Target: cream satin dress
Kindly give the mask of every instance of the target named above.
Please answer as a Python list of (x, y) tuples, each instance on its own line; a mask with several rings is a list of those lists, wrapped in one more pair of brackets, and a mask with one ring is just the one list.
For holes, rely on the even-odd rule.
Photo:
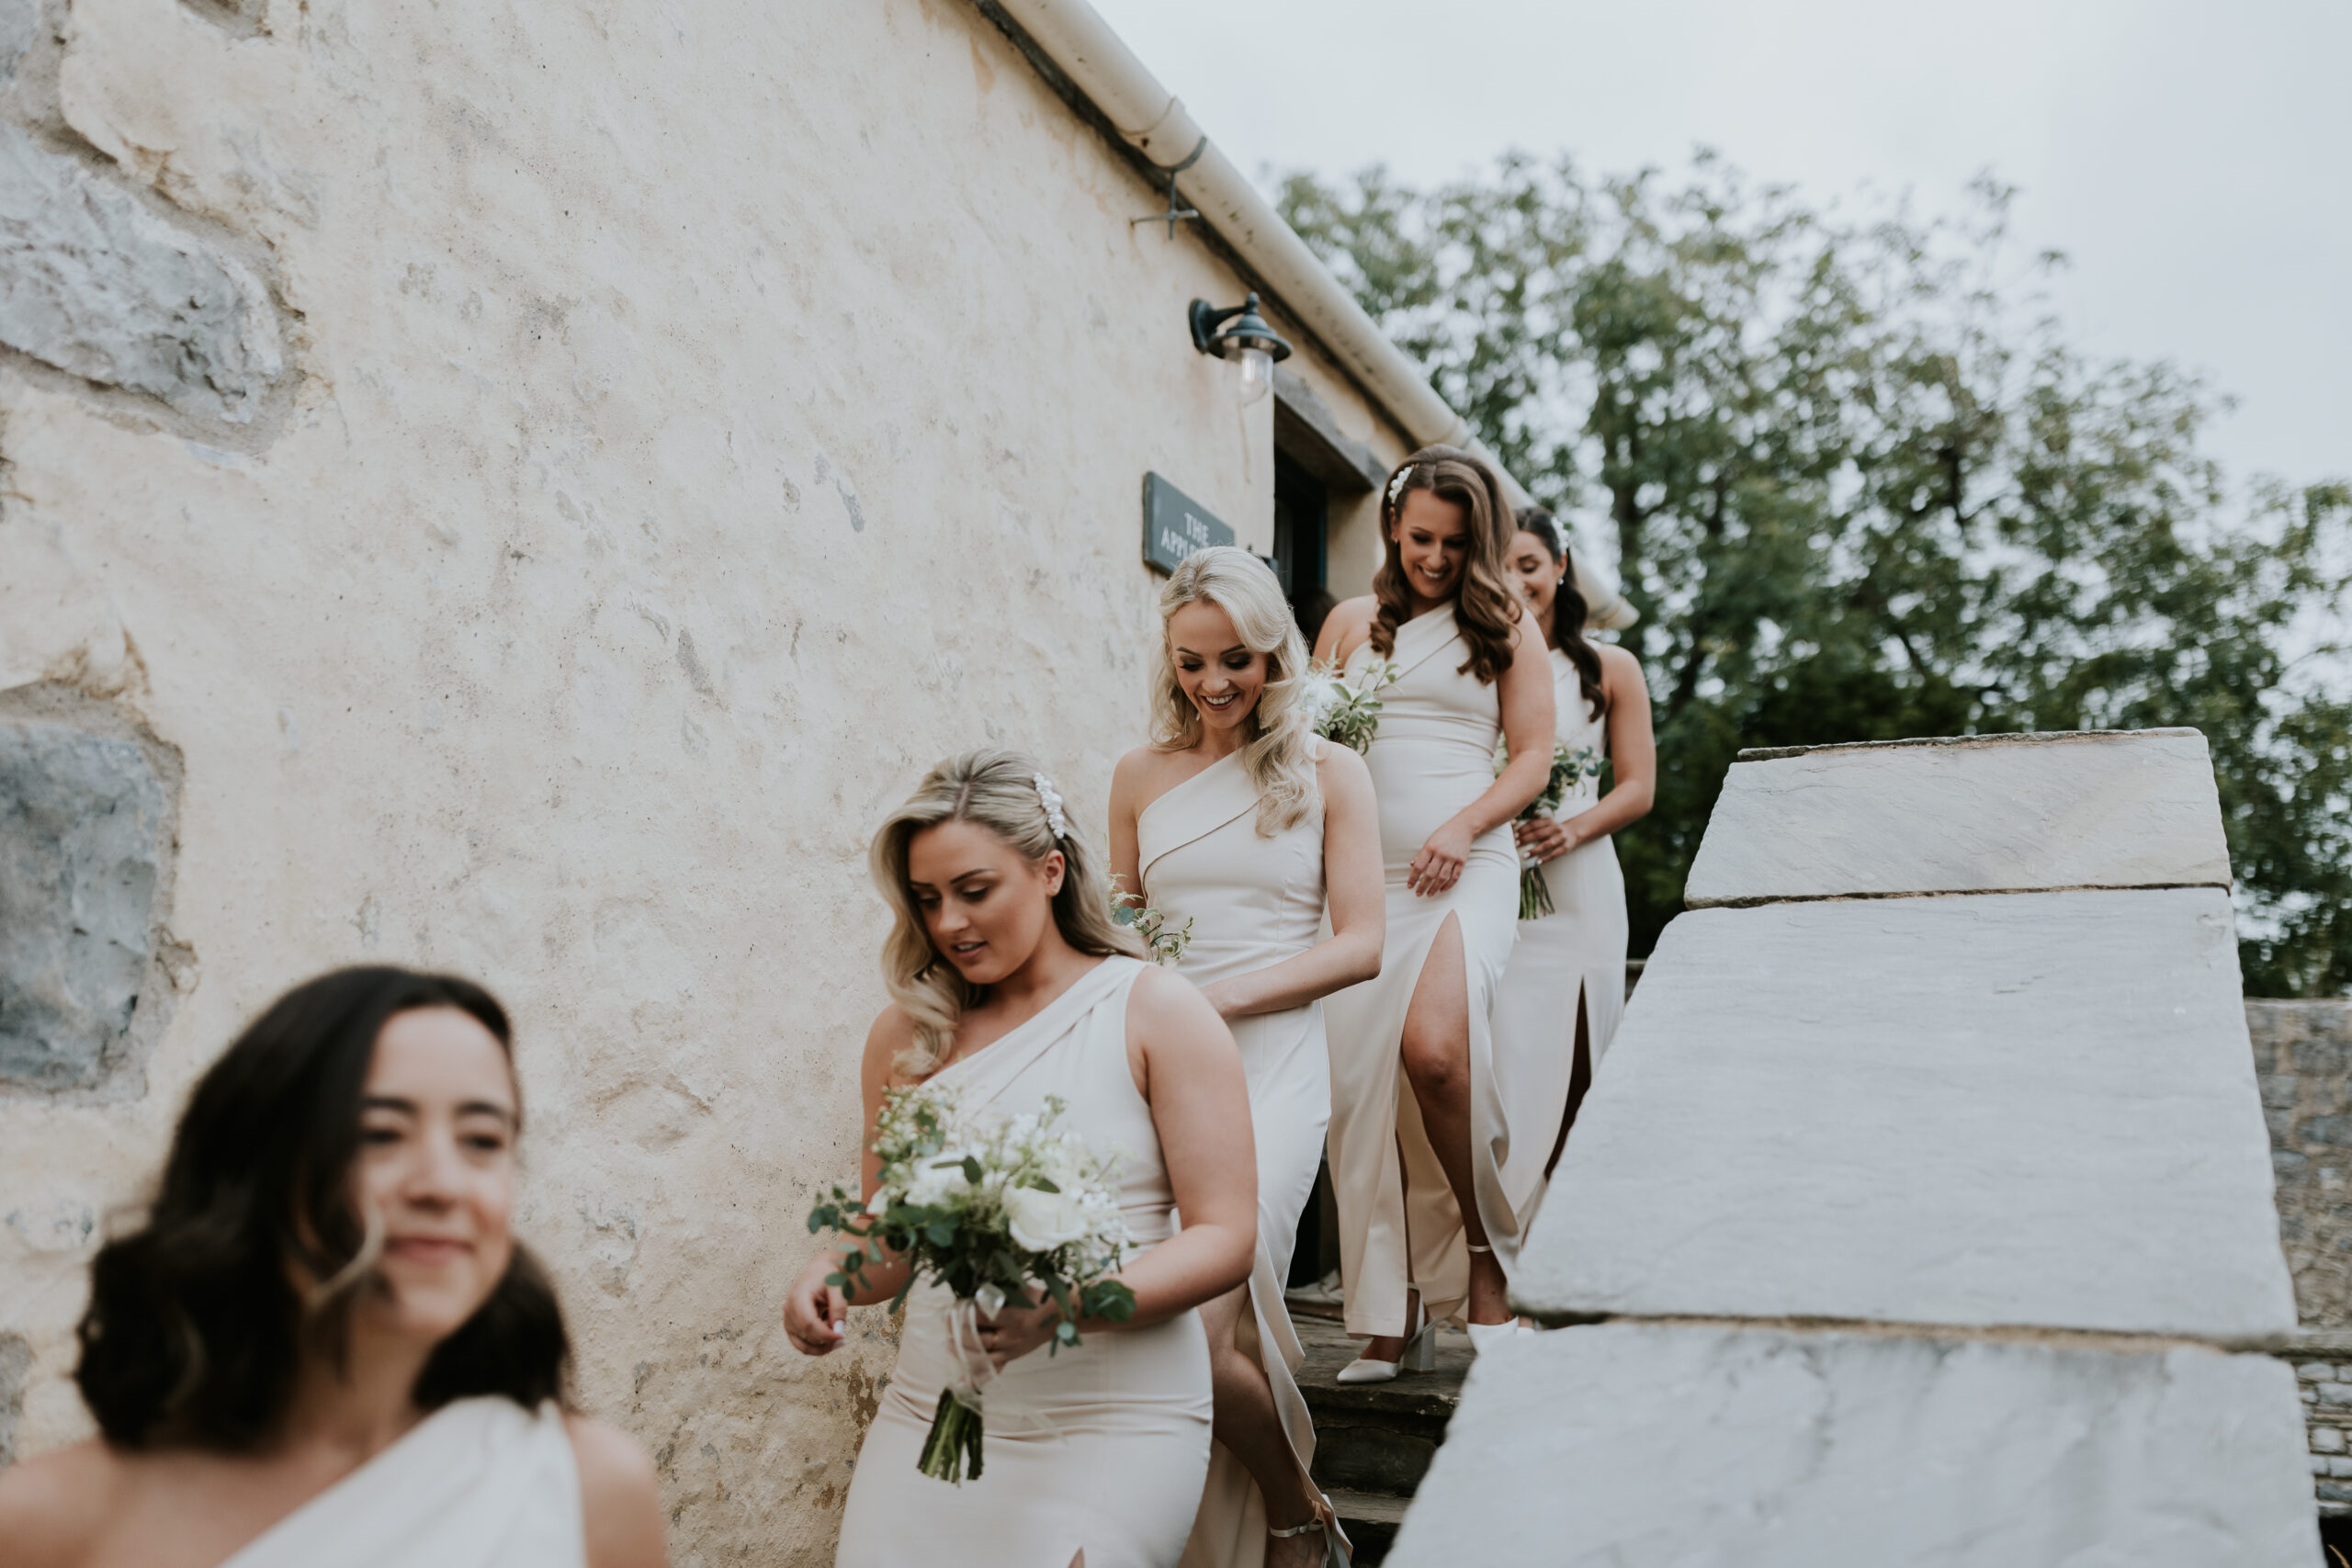
[[(1260, 796), (1238, 756), (1226, 757), (1153, 800), (1138, 818), (1139, 864), (1146, 900), (1177, 925), (1193, 920), (1192, 941), (1179, 971), (1197, 986), (1256, 971), (1306, 952), (1319, 941), (1325, 907), (1324, 819), (1319, 801), (1300, 822), (1265, 838), (1256, 830)], [(1310, 1415), (1294, 1379), (1303, 1355), (1282, 1295), (1300, 1217), (1313, 1190), (1329, 1111), (1329, 1077), (1321, 1005), (1229, 1020), (1247, 1075), (1258, 1172), (1259, 1241), (1249, 1287), (1252, 1311), (1238, 1328), (1237, 1342), (1264, 1366), (1285, 1435), (1303, 1476), (1310, 1471), (1314, 1441)], [(1246, 1469), (1221, 1446), (1213, 1446), (1207, 1486), (1183, 1561), (1187, 1568), (1258, 1568), (1268, 1541), (1262, 1496)]]
[[(1381, 975), (1327, 1000), (1332, 1095), (1328, 1150), (1340, 1219), (1346, 1326), (1351, 1336), (1397, 1335), (1405, 1328), (1408, 1288), (1418, 1285), (1432, 1319), (1454, 1316), (1467, 1300), (1468, 1261), (1459, 1209), (1425, 1134), (1399, 1055), (1404, 1021), (1431, 943), (1449, 916), (1459, 919), (1467, 986), (1474, 1177), (1481, 1216), (1499, 1258), (1517, 1242), (1516, 1225), (1498, 1178), (1510, 1134), (1491, 1062), (1490, 1010), (1516, 936), (1518, 860), (1508, 824), (1476, 839), (1459, 880), (1443, 895), (1424, 897), (1407, 889), (1406, 874), (1430, 833), (1492, 786), (1500, 725), (1500, 691), (1459, 670), (1469, 655), (1450, 606), (1401, 625), (1390, 660), (1400, 674), (1380, 695), (1384, 705), (1366, 760), (1377, 796), (1386, 892), (1386, 934)], [(1380, 658), (1367, 642), (1349, 658), (1351, 672)]]
[(562, 1416), (551, 1402), (535, 1413), (503, 1397), (460, 1399), (440, 1408), (362, 1465), (286, 1517), (227, 1560), (222, 1568), (574, 1568), (586, 1563), (582, 1494), (574, 1453)]
[[(841, 1568), (897, 1568), (936, 1561), (967, 1568), (1066, 1568), (1082, 1549), (1087, 1568), (1169, 1568), (1180, 1560), (1200, 1501), (1209, 1461), (1212, 1386), (1205, 1335), (1193, 1310), (1145, 1329), (1090, 1332), (1077, 1349), (1035, 1349), (983, 1385), (984, 1473), (956, 1485), (921, 1474), (916, 1464), (942, 1389), (960, 1374), (948, 1327), (949, 1292), (931, 1283), (910, 1294), (898, 1360), (857, 1458), (836, 1555)], [(1010, 1116), (1040, 1111), (1048, 1095), (1066, 1102), (1065, 1125), (1080, 1131), (1097, 1155), (1119, 1154), (1114, 1175), (1130, 1233), (1142, 1248), (1172, 1235), (1172, 1196), (1154, 1122), (1128, 1066), (1126, 1010), (1142, 961), (1118, 956), (1104, 959), (1029, 1021), (927, 1080), (959, 1087), (966, 1109)]]
[[(1500, 1174), (1504, 1198), (1518, 1219), (1514, 1235), (1523, 1234), (1544, 1190), (1544, 1168), (1556, 1145), (1573, 1075), (1575, 1024), (1580, 993), (1586, 1012), (1589, 1062), (1596, 1073), (1624, 1010), (1628, 920), (1623, 880), (1611, 837), (1603, 835), (1544, 863), (1541, 870), (1554, 899), (1554, 914), (1518, 925), (1519, 936), (1496, 999), (1493, 1026), (1495, 1075), (1503, 1103), (1513, 1117), (1512, 1134)], [(1607, 717), (1594, 717), (1574, 665), (1566, 653), (1552, 649), (1557, 738), (1571, 749), (1590, 748), (1597, 758), (1607, 755)], [(1565, 822), (1590, 809), (1599, 800), (1599, 779), (1586, 775), (1569, 792), (1554, 816)]]

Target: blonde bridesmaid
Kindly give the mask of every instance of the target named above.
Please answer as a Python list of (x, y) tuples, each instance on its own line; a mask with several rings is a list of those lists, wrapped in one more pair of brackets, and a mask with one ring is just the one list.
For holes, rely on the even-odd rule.
[[(1611, 836), (1650, 810), (1657, 760), (1647, 689), (1636, 659), (1622, 647), (1588, 641), (1592, 600), (1551, 513), (1534, 506), (1522, 511), (1506, 564), (1549, 645), (1559, 742), (1611, 763), (1611, 785), (1604, 796), (1594, 775), (1582, 775), (1553, 815), (1514, 825), (1521, 853), (1540, 862), (1555, 913), (1522, 923), (1496, 1002), (1494, 1033), (1498, 1080), (1506, 1103), (1532, 1107), (1537, 1136), (1514, 1140), (1502, 1172), (1503, 1194), (1525, 1228), (1586, 1091), (1624, 1011), (1628, 926), (1624, 885)], [(1611, 626), (1630, 624), (1631, 611), (1622, 606)]]
[[(1554, 728), (1553, 684), (1541, 634), (1501, 573), (1512, 516), (1495, 471), (1468, 452), (1438, 446), (1419, 450), (1394, 473), (1382, 497), (1386, 555), (1370, 596), (1341, 603), (1325, 624), (1317, 653), (1359, 673), (1376, 662), (1396, 667), (1366, 759), (1378, 799), (1387, 918), (1382, 972), (1376, 980), (1335, 996), (1327, 1010), (1334, 1075), (1329, 1156), (1340, 1221), (1347, 1328), (1370, 1343), (1340, 1377), (1352, 1382), (1390, 1379), (1432, 1322), (1461, 1314), (1477, 1345), (1509, 1330), (1505, 1270), (1519, 1231), (1498, 1179), (1518, 1127), (1494, 1077), (1489, 1011), (1516, 934), (1518, 861), (1510, 823), (1547, 781)], [(1498, 739), (1508, 739), (1510, 762), (1498, 777), (1492, 767)]]
[[(1099, 1154), (1118, 1153), (1114, 1174), (1129, 1230), (1144, 1248), (1118, 1275), (1136, 1298), (1131, 1322), (1081, 1325), (1081, 1345), (1042, 1356), (1058, 1320), (1052, 1303), (1012, 1305), (982, 1319), (978, 1348), (990, 1361), (982, 1474), (956, 1486), (921, 1474), (917, 1461), (942, 1389), (959, 1373), (944, 1288), (926, 1283), (909, 1296), (898, 1359), (857, 1459), (835, 1560), (845, 1568), (890, 1568), (940, 1558), (976, 1568), (1170, 1568), (1183, 1552), (1208, 1469), (1212, 1394), (1208, 1351), (1196, 1310), (1249, 1277), (1255, 1237), (1255, 1168), (1243, 1068), (1227, 1028), (1190, 983), (1126, 954), (1131, 942), (1109, 919), (1103, 879), (1068, 821), (1053, 782), (1018, 753), (990, 750), (940, 763), (875, 837), (870, 870), (896, 917), (883, 967), (894, 1001), (876, 1020), (864, 1051), (867, 1194), (876, 1182), (871, 1131), (886, 1089), (924, 1081), (956, 1085), (967, 1111), (1035, 1114), (1053, 1096)], [(783, 1314), (789, 1340), (805, 1355), (828, 1355), (842, 1344), (847, 1300), (824, 1280), (838, 1269), (838, 1246), (815, 1258), (792, 1289)], [(867, 1268), (858, 1306), (878, 1307), (904, 1283), (903, 1265)]]
[(1248, 1077), (1258, 1167), (1258, 1237), (1251, 1278), (1240, 1288), (1203, 1306), (1215, 1380), (1215, 1439), (1209, 1482), (1184, 1560), (1189, 1568), (1305, 1568), (1337, 1557), (1337, 1523), (1309, 1478), (1314, 1431), (1293, 1375), (1303, 1356), (1282, 1297), (1298, 1221), (1314, 1186), (1329, 1111), (1329, 1066), (1320, 999), (1378, 973), (1385, 919), (1376, 810), (1367, 767), (1351, 750), (1317, 739), (1300, 699), (1307, 652), (1273, 573), (1243, 549), (1216, 547), (1186, 558), (1161, 592), (1163, 631), (1155, 660), (1151, 744), (1129, 753), (1115, 769), (1111, 799), (1112, 869), (1171, 926), (1191, 928), (1180, 967), (1232, 1028)]

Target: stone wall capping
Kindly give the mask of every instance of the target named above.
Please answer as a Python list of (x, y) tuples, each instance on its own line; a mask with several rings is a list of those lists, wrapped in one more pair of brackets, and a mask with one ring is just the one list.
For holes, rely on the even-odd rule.
[(2127, 1354), (2154, 1354), (2180, 1348), (2200, 1349), (2221, 1354), (2262, 1354), (2290, 1359), (2316, 1351), (2296, 1332), (2199, 1335), (2114, 1332), (2019, 1324), (1908, 1323), (1872, 1319), (1807, 1316), (1752, 1317), (1720, 1315), (1567, 1312), (1522, 1302), (1514, 1294), (1511, 1308), (1537, 1320), (1546, 1329), (1589, 1327), (1607, 1324), (1695, 1326), (1805, 1335), (1828, 1335), (1931, 1341), (1939, 1344), (1985, 1343), (2042, 1345)]
[(2175, 728), (1871, 743), (1747, 753), (1730, 771), (1686, 883), (1685, 902), (1693, 908), (1750, 905), (1777, 899), (2125, 887), (2229, 886), (2231, 869), (2208, 747), (2198, 730)]
[[(2292, 1371), (2270, 1357), (2222, 1354), (2202, 1347), (2119, 1351), (2057, 1343), (1806, 1334), (1747, 1325), (1614, 1324), (1525, 1337), (1475, 1362), (1456, 1413), (1386, 1561), (1399, 1568), (1448, 1568), (1464, 1558), (1584, 1568), (1625, 1562), (1736, 1562), (1744, 1568), (1809, 1568), (1865, 1562), (1882, 1568), (2003, 1568), (2053, 1562), (2056, 1542), (2104, 1562), (2303, 1568), (2319, 1560), (2312, 1493)], [(2057, 1474), (2098, 1475), (2098, 1485), (2052, 1486)]]
[(1969, 750), (2013, 745), (2065, 744), (2128, 738), (2199, 736), (2202, 732), (2191, 727), (2161, 727), (2137, 730), (2113, 730), (2009, 732), (1952, 737), (1927, 737), (1774, 748), (1747, 748), (1736, 751), (1736, 761), (1744, 762), (1866, 751), (1922, 748)]
[(2229, 897), (2217, 887), (1776, 903), (1686, 913), (1665, 931), (1561, 1158), (1552, 1186), (1577, 1201), (1548, 1201), (1534, 1220), (1512, 1280), (1519, 1303), (1535, 1315), (1853, 1320), (2148, 1334), (2265, 1347), (2296, 1327), (2291, 1283), (2279, 1247), (2270, 1158), (2245, 1031)]

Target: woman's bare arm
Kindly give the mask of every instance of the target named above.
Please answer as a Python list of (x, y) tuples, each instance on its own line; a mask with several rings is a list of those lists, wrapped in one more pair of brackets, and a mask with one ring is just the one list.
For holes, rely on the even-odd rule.
[[(901, 1259), (872, 1262), (870, 1243), (860, 1285), (852, 1285), (852, 1293), (825, 1282), (827, 1275), (840, 1272), (841, 1260), (853, 1243), (837, 1240), (808, 1263), (791, 1289), (782, 1312), (789, 1340), (805, 1354), (824, 1355), (842, 1342), (845, 1306), (886, 1303), (906, 1281), (909, 1269)], [(899, 1054), (912, 1044), (912, 1021), (894, 1004), (878, 1015), (869, 1032), (861, 1066), (861, 1089), (865, 1114), (861, 1160), (861, 1196), (870, 1198), (878, 1185), (880, 1164), (873, 1150), (875, 1126), (885, 1090), (899, 1082), (895, 1064)]]
[(1324, 862), (1327, 901), (1333, 934), (1308, 950), (1268, 967), (1204, 986), (1201, 992), (1226, 1019), (1266, 1013), (1299, 1007), (1378, 975), (1385, 939), (1385, 896), (1376, 805), (1369, 773), (1362, 758), (1347, 747), (1323, 740), (1317, 772), (1324, 809)]
[(1257, 1227), (1256, 1168), (1247, 1087), (1239, 1054), (1222, 1018), (1188, 981), (1153, 968), (1137, 976), (1127, 1006), (1131, 1064), (1140, 1055), (1142, 1087), (1156, 1129), (1182, 1230), (1148, 1250), (1117, 1276), (1136, 1295), (1136, 1314), (1125, 1326), (1139, 1327), (1165, 1321), (1229, 1291), (1248, 1278), (1254, 1256)]
[(664, 1523), (655, 1468), (642, 1448), (620, 1429), (582, 1415), (566, 1418), (579, 1475), (583, 1509), (585, 1555), (588, 1568), (664, 1568), (666, 1558)]

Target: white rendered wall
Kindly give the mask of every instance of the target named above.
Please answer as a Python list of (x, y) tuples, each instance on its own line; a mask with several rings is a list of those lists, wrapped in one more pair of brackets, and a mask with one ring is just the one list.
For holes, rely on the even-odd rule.
[(66, 1376), (85, 1261), (107, 1215), (137, 1199), (189, 1083), (247, 1018), (291, 981), (360, 959), (447, 966), (487, 980), (514, 1010), (528, 1115), (524, 1235), (555, 1267), (581, 1350), (582, 1393), (658, 1455), (676, 1562), (827, 1562), (853, 1452), (893, 1349), (879, 1319), (823, 1363), (791, 1354), (775, 1320), (813, 1190), (854, 1168), (856, 1054), (876, 1008), (881, 912), (862, 861), (867, 828), (940, 755), (994, 741), (1035, 749), (1098, 836), (1111, 761), (1138, 739), (1156, 580), (1139, 563), (1141, 475), (1156, 468), (1264, 548), (1271, 543), (1271, 404), (1236, 405), (1228, 368), (1191, 351), (1183, 305), (1245, 288), (1196, 236), (1128, 225), (1159, 199), (976, 10), (943, 0), (614, 6), (563, 0), (188, 6), (167, 0), (78, 0), (35, 16), (15, 112), (94, 179), (266, 283), (285, 369), (226, 416), (217, 390), (167, 398), (81, 380), (16, 354), (0, 363), (0, 692), (40, 683), (107, 705), (185, 763), (168, 926), (175, 986), (161, 1039), (99, 1092), (0, 1095), (0, 1332), (30, 1345), (16, 1451), (40, 1452), (87, 1430)]

